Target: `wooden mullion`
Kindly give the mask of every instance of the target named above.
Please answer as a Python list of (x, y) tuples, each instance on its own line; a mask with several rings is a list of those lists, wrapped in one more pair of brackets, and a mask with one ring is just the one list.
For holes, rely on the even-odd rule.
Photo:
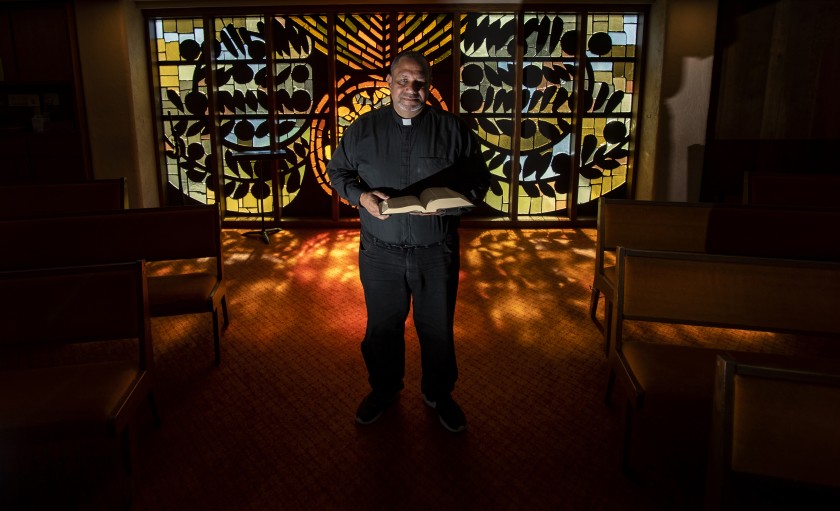
[[(268, 101), (269, 143), (269, 150), (273, 155), (278, 149), (277, 138), (276, 134), (277, 126), (276, 86), (274, 68), (275, 63), (273, 43), (274, 39), (273, 34), (274, 27), (273, 20), (274, 14), (268, 11), (263, 14), (266, 36), (266, 53), (265, 60), (267, 97)], [(280, 181), (277, 157), (273, 157), (269, 160), (271, 165), (272, 217), (273, 222), (278, 225), (282, 216), (282, 204), (280, 199), (283, 185)]]
[(460, 95), (460, 76), (461, 62), (460, 39), (461, 18), (459, 13), (454, 13), (452, 27), (452, 60), (453, 72), (451, 77), (452, 81), (451, 86), (451, 95), (449, 99), (453, 113), (460, 115), (460, 103), (458, 99)]
[(515, 70), (513, 90), (514, 94), (513, 117), (513, 131), (511, 139), (511, 159), (510, 206), (509, 217), (511, 221), (517, 221), (518, 217), (519, 187), (519, 176), (521, 171), (520, 158), (522, 111), (522, 93), (523, 83), (525, 43), (524, 30), (524, 11), (520, 9), (515, 14), (516, 22), (514, 66)]
[[(336, 150), (339, 142), (338, 137), (338, 116), (336, 82), (337, 73), (336, 50), (336, 37), (335, 33), (336, 15), (334, 12), (327, 15), (328, 81), (329, 122), (331, 123), (330, 138), (328, 142), (333, 149)], [(334, 222), (340, 221), (340, 198), (336, 190), (332, 188), (331, 197), (331, 217)]]
[(212, 177), (216, 191), (216, 201), (219, 205), (222, 219), (226, 217), (226, 207), (222, 182), (222, 175), (224, 171), (224, 162), (223, 147), (219, 142), (219, 127), (217, 115), (218, 110), (216, 77), (214, 71), (215, 58), (212, 44), (214, 32), (213, 17), (206, 14), (203, 18), (204, 40), (202, 50), (206, 72), (208, 104), (208, 123), (212, 160), (210, 168), (212, 173)]
[(577, 216), (578, 188), (580, 161), (580, 148), (582, 141), (582, 120), (585, 114), (584, 109), (584, 104), (586, 76), (585, 70), (586, 66), (586, 25), (588, 21), (588, 11), (577, 14), (577, 45), (578, 57), (576, 63), (578, 73), (574, 88), (575, 98), (574, 110), (572, 114), (572, 134), (573, 138), (571, 142), (571, 166), (569, 178), (569, 191), (567, 195), (567, 207), (569, 220), (575, 220)]

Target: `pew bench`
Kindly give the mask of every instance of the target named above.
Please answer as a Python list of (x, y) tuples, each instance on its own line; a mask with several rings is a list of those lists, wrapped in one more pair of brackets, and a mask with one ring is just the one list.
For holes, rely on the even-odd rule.
[[(625, 406), (622, 466), (629, 471), (635, 423), (641, 411), (653, 408), (649, 415), (660, 418), (652, 423), (667, 424), (669, 432), (693, 440), (687, 444), (700, 449), (705, 448), (710, 428), (716, 357), (725, 352), (747, 357), (754, 362), (776, 364), (797, 357), (806, 366), (836, 365), (837, 359), (820, 358), (771, 353), (753, 346), (745, 352), (726, 350), (711, 338), (699, 345), (660, 342), (656, 339), (623, 338), (627, 322), (687, 325), (803, 335), (803, 339), (827, 336), (829, 341), (840, 338), (840, 263), (676, 252), (634, 250), (619, 247), (617, 257), (617, 278), (611, 329), (610, 373), (605, 400), (610, 403), (616, 386), (623, 391)], [(703, 453), (695, 452), (688, 455), (703, 458)]]
[[(730, 204), (668, 202), (601, 198), (599, 202), (594, 275), (590, 303), (590, 318), (604, 333), (605, 354), (609, 354), (612, 300), (616, 285), (615, 255), (618, 247), (646, 250), (652, 250), (827, 261), (840, 261), (840, 238), (831, 235), (840, 221), (840, 210), (775, 206), (754, 206)], [(597, 317), (598, 300), (604, 295), (604, 319), (602, 324)]]
[(50, 216), (121, 210), (125, 208), (125, 178), (63, 183), (55, 183), (0, 185), (0, 218), (22, 218), (34, 216)]
[(743, 198), (743, 203), (754, 205), (781, 205), (811, 207), (834, 208), (840, 207), (840, 200), (837, 196), (836, 191), (840, 185), (840, 174), (834, 173), (790, 173), (749, 171), (744, 173)]
[[(28, 462), (43, 442), (65, 441), (72, 443), (100, 439), (112, 445), (109, 451), (117, 453), (127, 477), (131, 471), (131, 438), (129, 430), (140, 404), (148, 401), (156, 426), (159, 422), (153, 394), (153, 353), (144, 265), (142, 261), (132, 263), (0, 272), (0, 295), (8, 298), (0, 309), (0, 352), (4, 362), (0, 375), (0, 449), (4, 454), (4, 465), (15, 459), (15, 464), (2, 467), (13, 472), (0, 478), (0, 487), (6, 483), (6, 478), (23, 478), (29, 482)], [(22, 357), (24, 353), (63, 349), (84, 344), (101, 348), (95, 353), (108, 352), (107, 357), (96, 357), (91, 350), (80, 355), (59, 357), (59, 362), (31, 362), (39, 359)], [(123, 350), (107, 350), (103, 344), (115, 345), (122, 342)], [(20, 491), (13, 488), (1, 488), (2, 493)], [(36, 466), (35, 476), (40, 477), (42, 470)], [(22, 361), (9, 366), (9, 360)]]
[(804, 366), (793, 361), (781, 364), (761, 364), (749, 359), (726, 354), (717, 356), (712, 428), (706, 495), (706, 509), (724, 510), (747, 509), (821, 509), (829, 502), (840, 502), (840, 472), (836, 469), (840, 457), (840, 438), (835, 427), (840, 423), (840, 364), (818, 370), (814, 365)]
[(81, 215), (0, 220), (0, 235), (10, 249), (0, 252), (0, 270), (7, 270), (115, 263), (142, 259), (148, 262), (198, 260), (208, 263), (198, 271), (187, 270), (181, 273), (148, 275), (149, 306), (152, 317), (200, 313), (211, 313), (213, 325), (215, 365), (221, 364), (220, 335), (229, 323), (223, 266), (220, 215), (216, 204), (172, 207), (135, 209)]

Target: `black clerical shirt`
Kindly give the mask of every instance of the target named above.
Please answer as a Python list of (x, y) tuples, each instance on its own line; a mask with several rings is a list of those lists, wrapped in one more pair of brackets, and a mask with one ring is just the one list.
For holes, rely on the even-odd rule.
[[(461, 193), (476, 205), (483, 199), (489, 186), (490, 175), (481, 153), (479, 142), (467, 125), (453, 114), (427, 106), (416, 116), (410, 119), (402, 119), (391, 106), (371, 111), (357, 119), (345, 132), (327, 167), (332, 187), (353, 205), (358, 206), (361, 193), (378, 189), (391, 196), (416, 195), (425, 188), (436, 186), (446, 186)], [(438, 216), (395, 214), (384, 220), (376, 219), (360, 206), (360, 216), (363, 236), (372, 236), (389, 244), (402, 245), (428, 245), (442, 241), (457, 230), (461, 210), (447, 210), (447, 214)]]

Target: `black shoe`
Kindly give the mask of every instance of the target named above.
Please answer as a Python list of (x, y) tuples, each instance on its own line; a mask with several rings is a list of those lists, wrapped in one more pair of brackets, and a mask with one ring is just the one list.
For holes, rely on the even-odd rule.
[(363, 399), (358, 408), (356, 414), (355, 419), (357, 423), (364, 425), (370, 424), (380, 417), (383, 411), (396, 401), (399, 396), (399, 391), (384, 399), (371, 392)]
[(431, 408), (435, 409), (438, 413), (439, 419), (444, 428), (451, 432), (456, 433), (466, 430), (466, 419), (464, 414), (459, 405), (448, 394), (446, 397), (432, 401), (427, 398), (424, 393), (423, 398), (424, 402)]

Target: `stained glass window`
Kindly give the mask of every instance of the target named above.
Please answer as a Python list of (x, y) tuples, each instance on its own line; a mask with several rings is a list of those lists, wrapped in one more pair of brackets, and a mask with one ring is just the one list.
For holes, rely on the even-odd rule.
[(603, 194), (621, 192), (632, 169), (631, 154), (638, 44), (641, 13), (583, 12), (343, 12), (324, 14), (205, 15), (187, 18), (167, 17), (165, 12), (151, 16), (154, 48), (153, 61), (159, 93), (158, 117), (163, 137), (163, 161), (169, 194), (183, 202), (222, 203), (226, 219), (254, 218), (266, 211), (273, 220), (282, 217), (337, 219), (356, 216), (356, 212), (332, 192), (325, 169), (335, 145), (348, 125), (365, 112), (391, 104), (386, 79), (391, 59), (402, 50), (422, 51), (430, 61), (433, 77), (429, 103), (462, 116), (478, 136), (493, 179), (485, 203), (470, 214), (498, 219), (568, 218), (574, 204), (592, 203)]
[(485, 200), (486, 204), (500, 213), (507, 214), (510, 210), (510, 186), (512, 149), (514, 145), (514, 118), (516, 58), (515, 36), (517, 27), (515, 14), (510, 13), (462, 14), (461, 56), (461, 74), (459, 102), (461, 115), (472, 127), (482, 141), (485, 156), (492, 175), (491, 188)]
[(209, 137), (208, 106), (208, 86), (204, 74), (205, 66), (201, 60), (204, 42), (204, 32), (203, 19), (159, 19), (155, 21), (157, 73), (160, 96), (160, 109), (159, 119), (163, 127), (163, 143), (165, 151), (168, 185), (175, 188), (181, 196), (202, 203), (211, 203), (215, 200), (209, 195), (207, 183), (213, 171), (209, 155), (213, 152)]
[(624, 184), (627, 178), (633, 97), (635, 93), (634, 86), (635, 55), (638, 23), (638, 14), (594, 14), (588, 17), (586, 56), (586, 67), (587, 81), (582, 126), (582, 139), (578, 189), (578, 203), (587, 203)]
[(523, 216), (553, 214), (565, 211), (568, 197), (573, 149), (573, 120), (575, 90), (578, 66), (576, 57), (577, 18), (574, 14), (525, 13), (524, 18), (524, 47), (522, 90), (522, 114), (520, 142), (518, 201), (518, 214)]

